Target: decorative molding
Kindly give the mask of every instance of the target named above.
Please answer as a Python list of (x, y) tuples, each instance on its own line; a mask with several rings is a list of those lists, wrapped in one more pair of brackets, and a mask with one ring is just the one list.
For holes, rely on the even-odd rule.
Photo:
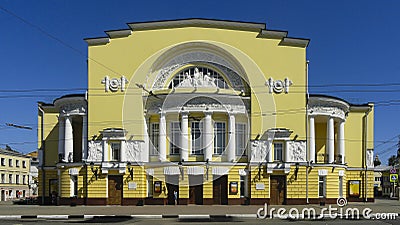
[(328, 171), (325, 169), (322, 169), (318, 170), (318, 175), (321, 176), (327, 176), (328, 175)]
[(102, 134), (103, 138), (103, 140), (125, 140), (125, 136), (127, 133), (128, 132), (124, 129), (116, 128), (107, 128), (100, 132)]
[[(201, 51), (194, 51), (181, 54), (176, 56), (163, 66), (159, 71), (152, 86), (152, 89), (156, 90), (165, 88), (169, 85), (165, 82), (170, 80), (169, 77), (178, 69), (190, 63), (200, 63), (209, 64), (217, 68), (222, 71), (231, 84), (233, 89), (238, 90), (243, 90), (244, 86), (241, 76), (236, 73), (231, 64), (221, 57), (215, 54), (207, 52)], [(194, 42), (193, 45), (197, 45)]]
[(239, 175), (242, 176), (247, 176), (247, 173), (245, 169), (239, 169), (238, 172)]
[(79, 174), (79, 170), (76, 168), (70, 168), (69, 171), (69, 175), (78, 175)]
[(339, 176), (345, 176), (345, 171), (343, 170), (339, 170), (338, 173)]
[(290, 162), (306, 162), (306, 148), (306, 141), (288, 141), (285, 143), (289, 145)]
[(136, 141), (126, 141), (126, 160), (130, 162), (138, 162), (143, 161), (142, 156), (143, 145), (144, 143), (143, 141), (139, 141), (135, 140)]
[(105, 76), (101, 83), (104, 84), (105, 90), (105, 92), (111, 91), (112, 92), (116, 92), (119, 90), (122, 92), (124, 92), (126, 88), (126, 84), (130, 82), (124, 77), (126, 76), (122, 76), (118, 79), (119, 78), (111, 78), (111, 79), (107, 76)]
[(269, 152), (271, 147), (271, 143), (270, 141), (266, 141), (254, 140), (255, 141), (251, 141), (251, 162), (265, 162), (266, 160), (267, 155)]
[(154, 169), (146, 169), (146, 173), (151, 176), (154, 176)]
[(341, 109), (337, 107), (327, 106), (317, 105), (319, 106), (314, 106), (310, 107), (308, 111), (310, 116), (317, 115), (322, 116), (320, 115), (335, 117), (345, 120), (346, 118), (346, 112)]
[(90, 162), (97, 162), (102, 161), (103, 153), (102, 141), (89, 141), (88, 146), (89, 146), (88, 151), (88, 156), (87, 161)]
[(203, 74), (203, 72), (199, 72), (199, 71), (198, 67), (195, 67), (194, 72), (194, 74), (190, 74), (186, 72), (184, 75), (185, 76), (184, 80), (179, 83), (175, 88), (185, 88), (190, 87), (188, 88), (208, 87), (212, 87), (216, 88), (217, 86), (215, 83), (215, 79), (217, 78), (210, 77), (212, 76), (208, 73), (209, 74)]
[(367, 168), (372, 168), (374, 167), (373, 158), (373, 149), (367, 149), (366, 154), (366, 164)]
[(275, 80), (271, 77), (266, 81), (265, 85), (269, 87), (269, 93), (273, 93), (279, 94), (283, 92), (284, 91), (287, 95), (289, 92), (289, 87), (294, 83), (288, 78), (283, 79), (285, 80)]

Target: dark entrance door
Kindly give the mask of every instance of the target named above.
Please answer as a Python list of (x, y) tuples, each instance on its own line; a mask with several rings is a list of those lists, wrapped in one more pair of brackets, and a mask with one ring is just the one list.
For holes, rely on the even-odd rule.
[(167, 201), (168, 205), (175, 205), (175, 200), (174, 193), (176, 190), (178, 198), (177, 200), (177, 204), (179, 204), (179, 176), (177, 175), (170, 175), (166, 176), (167, 195)]
[(108, 178), (108, 197), (107, 204), (110, 205), (121, 205), (122, 201), (123, 192), (122, 191), (122, 176), (114, 175), (109, 175)]
[(203, 203), (203, 175), (190, 175), (189, 178), (189, 197), (188, 204), (195, 204), (202, 205)]
[(286, 180), (286, 176), (271, 176), (270, 179), (270, 204), (273, 205), (280, 205), (284, 204), (285, 200)]
[(228, 203), (228, 190), (227, 175), (216, 177), (218, 176), (214, 176), (213, 185), (213, 203), (216, 204), (227, 205)]

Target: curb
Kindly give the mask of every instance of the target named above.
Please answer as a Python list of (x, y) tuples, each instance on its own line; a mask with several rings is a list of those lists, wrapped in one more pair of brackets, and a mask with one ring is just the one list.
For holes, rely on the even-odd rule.
[(156, 215), (0, 215), (0, 220), (9, 220), (30, 219), (53, 220), (60, 220), (79, 219), (83, 219), (87, 220), (99, 218), (121, 218), (144, 219), (155, 219), (172, 218), (176, 218), (180, 220), (205, 220), (218, 219), (249, 218), (255, 219), (258, 217), (254, 214), (227, 214), (223, 215), (197, 214), (170, 215), (154, 214)]

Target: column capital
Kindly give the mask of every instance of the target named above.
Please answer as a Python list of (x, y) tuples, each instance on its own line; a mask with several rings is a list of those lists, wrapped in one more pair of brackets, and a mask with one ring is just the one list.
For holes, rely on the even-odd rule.
[(184, 111), (180, 111), (180, 114), (183, 116), (187, 117), (189, 115), (189, 111), (185, 111), (187, 110)]
[(213, 111), (205, 110), (207, 111), (203, 111), (203, 112), (206, 116), (214, 114), (213, 113)]

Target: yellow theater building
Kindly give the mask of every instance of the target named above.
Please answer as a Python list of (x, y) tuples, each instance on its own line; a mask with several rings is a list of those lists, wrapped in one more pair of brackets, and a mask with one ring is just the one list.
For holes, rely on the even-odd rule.
[(127, 29), (106, 31), (106, 37), (84, 39), (88, 45), (88, 92), (63, 96), (50, 103), (38, 102), (38, 146), (40, 155), (39, 176), (39, 193), (44, 204), (132, 205), (151, 204), (197, 204), (201, 205), (252, 204), (280, 204), (333, 203), (341, 197), (351, 201), (373, 201), (373, 142), (374, 112), (372, 103), (356, 105), (335, 97), (308, 94), (308, 64), (306, 58), (307, 39), (289, 37), (286, 31), (268, 30), (265, 24), (244, 22), (198, 19), (129, 23)]

